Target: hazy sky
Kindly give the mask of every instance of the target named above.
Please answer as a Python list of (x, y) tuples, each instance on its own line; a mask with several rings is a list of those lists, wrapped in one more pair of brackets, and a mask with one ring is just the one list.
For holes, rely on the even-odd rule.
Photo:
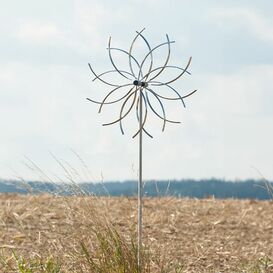
[[(109, 121), (118, 110), (114, 106), (98, 116), (98, 106), (86, 101), (85, 97), (98, 98), (110, 88), (94, 81), (86, 63), (91, 62), (99, 73), (112, 68), (106, 50), (108, 39), (111, 34), (113, 45), (127, 50), (137, 30), (146, 29), (144, 34), (153, 46), (165, 41), (166, 32), (176, 42), (172, 47), (171, 65), (184, 66), (188, 58), (192, 56), (191, 77), (185, 76), (174, 85), (182, 94), (195, 89), (199, 91), (186, 101), (187, 108), (183, 110), (177, 101), (167, 105), (170, 118), (177, 118), (182, 121), (181, 125), (168, 124), (163, 134), (158, 120), (148, 127), (154, 136), (154, 140), (144, 137), (144, 179), (209, 178), (213, 177), (231, 179), (260, 178), (261, 174), (268, 179), (273, 180), (273, 1), (266, 0), (182, 1), (145, 0), (115, 1), (89, 0), (7, 1), (1, 0), (0, 17), (0, 129), (0, 178), (11, 178), (40, 179), (47, 176), (64, 179), (66, 175), (59, 163), (67, 167), (78, 180), (94, 180), (133, 179), (137, 178), (137, 164), (138, 140), (131, 138), (132, 132), (127, 126), (136, 125), (125, 123), (128, 133), (121, 135), (118, 126), (101, 127), (101, 123)], [(30, 160), (36, 163), (45, 174), (40, 174), (37, 168), (31, 171)]]

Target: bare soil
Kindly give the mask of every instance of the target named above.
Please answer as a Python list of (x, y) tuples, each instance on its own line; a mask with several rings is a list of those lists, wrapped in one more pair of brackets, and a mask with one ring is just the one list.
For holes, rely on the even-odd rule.
[[(143, 228), (144, 236), (144, 244), (149, 246), (160, 257), (162, 263), (183, 264), (184, 272), (245, 272), (240, 270), (246, 265), (254, 263), (265, 257), (273, 260), (273, 202), (250, 200), (182, 199), (166, 197), (162, 198), (146, 198), (144, 202)], [(88, 245), (92, 245), (92, 235), (89, 230), (98, 217), (103, 217), (105, 221), (113, 222), (125, 236), (130, 236), (131, 232), (135, 231), (137, 214), (137, 200), (133, 198), (119, 198), (107, 197), (103, 198), (91, 197), (56, 197), (48, 195), (1, 195), (0, 196), (0, 254), (8, 260), (13, 249), (18, 255), (28, 257), (52, 255), (61, 259), (65, 272), (72, 272), (72, 268), (76, 268), (77, 260), (73, 259), (75, 253), (79, 252), (79, 241), (85, 241)]]

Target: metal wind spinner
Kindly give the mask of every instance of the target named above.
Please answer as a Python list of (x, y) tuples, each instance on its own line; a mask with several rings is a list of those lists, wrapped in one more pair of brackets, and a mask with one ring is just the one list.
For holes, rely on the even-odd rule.
[[(170, 84), (176, 81), (186, 73), (191, 74), (187, 70), (191, 62), (191, 56), (185, 68), (181, 68), (177, 66), (168, 65), (171, 49), (170, 45), (175, 41), (170, 41), (168, 35), (166, 34), (167, 41), (152, 48), (142, 33), (144, 29), (137, 33), (130, 46), (129, 51), (114, 47), (111, 47), (111, 37), (109, 38), (108, 47), (109, 58), (114, 69), (113, 69), (97, 75), (90, 64), (88, 64), (95, 77), (92, 81), (99, 80), (105, 84), (114, 87), (104, 98), (101, 102), (99, 102), (89, 98), (87, 100), (100, 105), (99, 110), (100, 114), (104, 105), (114, 104), (118, 102), (123, 102), (120, 111), (119, 117), (113, 121), (108, 123), (104, 123), (103, 126), (113, 125), (114, 124), (119, 123), (121, 133), (124, 134), (122, 121), (133, 111), (134, 105), (138, 122), (140, 121), (140, 104), (142, 103), (144, 107), (143, 118), (141, 126), (133, 136), (133, 138), (137, 136), (142, 129), (152, 139), (152, 135), (145, 128), (149, 109), (157, 117), (163, 121), (162, 130), (163, 132), (165, 129), (166, 123), (179, 123), (181, 122), (168, 119), (166, 113), (163, 102), (163, 100), (173, 101), (180, 100), (185, 108), (184, 99), (197, 91), (195, 90), (185, 95), (181, 96), (178, 91), (173, 88)], [(129, 71), (124, 71), (117, 68), (112, 56), (112, 51), (118, 51), (128, 55), (129, 65)], [(135, 42), (140, 38), (141, 38), (148, 48), (148, 52), (144, 58), (140, 63), (132, 54)], [(167, 46), (167, 56), (164, 65), (159, 67), (153, 68), (153, 52), (162, 46)], [(105, 80), (103, 76), (111, 73), (117, 73), (128, 80), (128, 84), (120, 85), (116, 85)], [(167, 82), (162, 82), (157, 80), (160, 74), (169, 68), (179, 70), (179, 75), (173, 79)], [(174, 93), (174, 97), (161, 96), (163, 95), (156, 93), (156, 88), (159, 88), (163, 86), (166, 87)], [(112, 96), (119, 92), (123, 88), (128, 88), (128, 92), (119, 98), (114, 100), (110, 100)], [(160, 114), (152, 104), (150, 97), (153, 97), (159, 104), (161, 111)], [(143, 72), (143, 67), (149, 58), (149, 67), (148, 71)], [(132, 63), (133, 61), (136, 67), (137, 65), (138, 71), (134, 71)], [(125, 111), (126, 105), (129, 108)]]
[[(139, 136), (139, 166), (138, 189), (138, 250), (137, 254), (138, 272), (142, 272), (141, 264), (142, 230), (142, 198), (143, 194), (142, 171), (142, 135), (143, 131), (147, 135), (152, 138), (152, 135), (147, 131), (145, 127), (148, 115), (148, 111), (152, 112), (156, 117), (162, 120), (162, 131), (165, 130), (166, 123), (181, 123), (178, 121), (171, 120), (167, 118), (163, 102), (164, 100), (173, 101), (180, 101), (185, 108), (184, 99), (190, 96), (198, 90), (195, 90), (183, 96), (175, 89), (170, 85), (185, 74), (191, 74), (188, 70), (192, 58), (190, 57), (184, 69), (178, 66), (168, 65), (171, 51), (171, 44), (175, 42), (170, 40), (166, 33), (166, 41), (152, 48), (142, 33), (144, 29), (136, 34), (130, 46), (129, 51), (111, 46), (111, 38), (110, 36), (107, 49), (113, 69), (99, 74), (95, 73), (91, 65), (87, 64), (95, 77), (93, 81), (98, 80), (107, 85), (113, 87), (101, 102), (88, 98), (86, 99), (99, 105), (99, 114), (104, 106), (122, 102), (119, 115), (116, 119), (111, 122), (103, 124), (103, 126), (112, 125), (118, 123), (122, 134), (124, 134), (123, 125), (124, 120), (135, 108), (136, 116), (139, 126), (133, 137)], [(115, 63), (112, 55), (112, 51), (118, 51), (128, 56), (129, 71), (120, 70)], [(135, 43), (140, 38), (148, 48), (148, 52), (140, 63), (132, 53)], [(163, 65), (158, 67), (153, 68), (154, 62), (153, 54), (158, 48), (167, 47), (167, 54), (166, 59)], [(128, 80), (128, 84), (118, 85), (114, 84), (105, 80), (103, 76), (109, 74), (114, 74), (119, 75)], [(176, 69), (180, 73), (174, 78), (166, 82), (161, 82), (158, 78), (160, 74), (169, 69)], [(163, 86), (167, 88), (175, 95), (171, 97), (159, 94), (157, 90)], [(124, 95), (120, 95), (117, 99), (110, 99), (115, 95), (123, 88), (128, 88), (128, 92)], [(153, 106), (151, 98), (158, 102), (160, 112)], [(148, 61), (148, 71), (144, 71), (144, 66)], [(137, 66), (137, 71), (133, 68)]]

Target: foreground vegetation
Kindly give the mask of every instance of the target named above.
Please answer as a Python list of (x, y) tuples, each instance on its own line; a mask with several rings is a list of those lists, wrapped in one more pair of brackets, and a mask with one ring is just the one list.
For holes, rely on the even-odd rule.
[[(136, 200), (132, 198), (64, 197), (45, 195), (34, 196), (6, 195), (0, 195), (0, 272), (38, 273), (43, 272), (55, 273), (59, 272), (130, 273), (137, 273), (135, 228), (136, 224)], [(273, 203), (269, 201), (241, 200), (222, 200), (208, 199), (204, 200), (164, 198), (145, 199), (144, 216), (144, 244), (142, 254), (142, 273), (215, 272), (258, 273), (273, 273), (272, 255), (273, 251), (272, 222)]]

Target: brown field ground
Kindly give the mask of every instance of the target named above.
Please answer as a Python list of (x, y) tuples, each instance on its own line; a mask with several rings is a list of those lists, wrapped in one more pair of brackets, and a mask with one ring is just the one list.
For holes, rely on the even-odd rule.
[[(145, 198), (143, 226), (144, 242), (161, 260), (156, 264), (165, 263), (173, 264), (182, 263), (184, 272), (273, 272), (272, 265), (267, 264), (267, 271), (254, 271), (255, 264), (273, 259), (273, 201), (242, 200), (190, 199), (179, 199), (168, 197), (162, 198)], [(135, 229), (137, 210), (137, 200), (133, 198), (119, 198), (107, 197), (103, 198), (91, 197), (55, 197), (48, 195), (2, 195), (0, 197), (0, 254), (7, 263), (11, 262), (12, 250), (19, 256), (29, 258), (37, 257), (41, 258), (51, 256), (56, 257), (61, 261), (63, 272), (86, 272), (77, 270), (80, 266), (81, 261), (75, 258), (80, 251), (79, 242), (84, 241), (86, 245), (92, 247), (93, 234), (90, 230), (98, 218), (112, 222), (126, 238)], [(4, 267), (0, 264), (0, 272), (9, 272)], [(244, 268), (250, 268), (253, 264), (253, 271), (244, 271)]]

